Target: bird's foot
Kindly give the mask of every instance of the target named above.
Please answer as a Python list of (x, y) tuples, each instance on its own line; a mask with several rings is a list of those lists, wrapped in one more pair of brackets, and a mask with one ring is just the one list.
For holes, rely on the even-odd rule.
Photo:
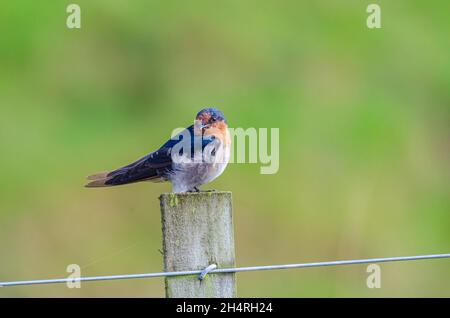
[(192, 193), (207, 192), (217, 192), (217, 190), (216, 189), (212, 189), (202, 190), (198, 187), (194, 187), (193, 189), (186, 191)]
[(216, 192), (219, 190), (213, 189), (208, 189), (206, 190), (202, 190), (202, 192)]

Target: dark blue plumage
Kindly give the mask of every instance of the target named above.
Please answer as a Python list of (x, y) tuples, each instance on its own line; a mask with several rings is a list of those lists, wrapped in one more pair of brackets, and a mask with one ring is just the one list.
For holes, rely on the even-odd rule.
[[(156, 151), (149, 154), (131, 164), (113, 171), (107, 174), (108, 180), (104, 183), (107, 185), (118, 185), (141, 181), (156, 178), (160, 178), (164, 180), (168, 180), (171, 173), (173, 173), (172, 158), (172, 150), (174, 146), (183, 141), (184, 134), (189, 133), (191, 146), (190, 145), (191, 152), (190, 157), (194, 159), (194, 144), (196, 140), (201, 139), (202, 147), (202, 151), (210, 143), (214, 140), (215, 136), (202, 136), (204, 137), (194, 136), (194, 124), (189, 127), (183, 132), (181, 132), (168, 141)], [(184, 155), (182, 147), (178, 155)]]
[[(86, 187), (100, 187), (121, 185), (143, 181), (171, 181), (175, 192), (180, 192), (196, 190), (199, 185), (209, 182), (222, 173), (228, 163), (230, 150), (230, 139), (225, 117), (220, 110), (213, 108), (207, 108), (197, 113), (195, 124), (190, 126), (172, 138), (155, 151), (130, 164), (110, 172), (93, 175), (87, 178), (91, 180)], [(223, 155), (219, 158), (215, 158), (218, 153)], [(208, 154), (209, 161), (204, 160)], [(183, 153), (186, 148), (188, 153)], [(180, 156), (183, 160), (179, 161)]]

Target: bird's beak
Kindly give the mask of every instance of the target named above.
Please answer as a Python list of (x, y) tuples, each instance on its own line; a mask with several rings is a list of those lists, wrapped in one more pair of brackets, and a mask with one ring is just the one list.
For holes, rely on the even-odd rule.
[(211, 126), (210, 124), (203, 124), (203, 122), (202, 121), (197, 119), (195, 122), (195, 124), (196, 128), (201, 130), (202, 131), (203, 131)]

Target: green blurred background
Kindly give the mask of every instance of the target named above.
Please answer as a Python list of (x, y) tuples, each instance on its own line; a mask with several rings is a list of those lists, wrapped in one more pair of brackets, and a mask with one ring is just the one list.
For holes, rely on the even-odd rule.
[[(244, 266), (450, 252), (449, 148), (450, 60), (448, 1), (236, 1), (200, 1), (80, 0), (82, 28), (76, 31), (66, 28), (66, 1), (16, 1), (2, 1), (0, 10), (0, 281), (65, 277), (67, 264), (80, 264), (83, 276), (162, 271), (159, 193), (170, 191), (170, 185), (144, 183), (111, 189), (84, 189), (84, 176), (123, 165), (158, 147), (168, 138), (173, 128), (190, 125), (196, 112), (207, 105), (222, 109), (232, 127), (280, 127), (280, 169), (276, 175), (260, 175), (258, 164), (231, 164), (223, 175), (209, 187), (233, 191), (237, 265)], [(374, 290), (366, 288), (366, 265), (238, 274), (238, 295), (244, 297), (450, 296), (450, 262), (446, 260), (382, 264), (382, 288)], [(84, 283), (81, 289), (69, 289), (64, 285), (0, 288), (0, 297), (57, 296), (68, 297), (91, 296), (164, 296), (163, 279)], [(382, 29), (370, 30), (366, 27), (366, 6), (373, 2), (382, 4)]]

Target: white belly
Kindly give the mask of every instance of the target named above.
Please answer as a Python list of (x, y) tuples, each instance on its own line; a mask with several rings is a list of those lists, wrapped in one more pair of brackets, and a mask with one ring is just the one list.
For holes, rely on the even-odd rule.
[(172, 183), (174, 193), (190, 191), (197, 187), (212, 181), (222, 174), (228, 164), (230, 155), (230, 151), (227, 146), (224, 150), (223, 156), (216, 156), (215, 160), (211, 162), (197, 162), (189, 161), (178, 163), (173, 163), (172, 167), (174, 171), (169, 178)]

